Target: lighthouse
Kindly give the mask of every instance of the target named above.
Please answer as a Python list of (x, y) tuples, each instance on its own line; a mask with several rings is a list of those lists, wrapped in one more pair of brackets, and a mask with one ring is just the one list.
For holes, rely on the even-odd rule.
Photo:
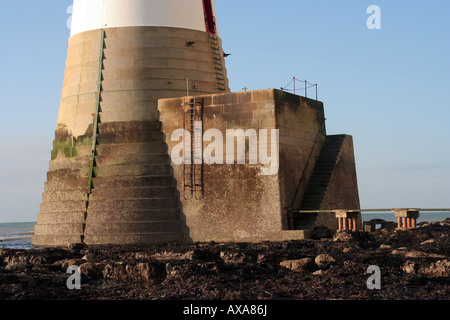
[(62, 94), (45, 188), (32, 242), (37, 246), (65, 246), (80, 242), (89, 245), (132, 245), (177, 242), (245, 242), (298, 240), (317, 237), (317, 230), (338, 231), (337, 212), (352, 212), (352, 228), (362, 228), (352, 135), (327, 135), (324, 104), (316, 99), (301, 96), (276, 89), (230, 92), (214, 0), (74, 0), (72, 23)]
[(83, 242), (90, 244), (132, 244), (182, 240), (181, 206), (157, 105), (159, 99), (210, 94), (228, 93), (229, 89), (214, 0), (74, 0), (71, 33), (69, 38), (65, 73), (58, 117), (44, 191), (32, 244), (39, 246), (57, 246)]

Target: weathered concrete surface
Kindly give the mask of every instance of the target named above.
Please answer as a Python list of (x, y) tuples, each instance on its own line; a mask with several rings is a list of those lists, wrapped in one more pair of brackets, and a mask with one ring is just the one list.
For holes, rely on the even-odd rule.
[[(96, 109), (101, 34), (100, 30), (84, 32), (70, 37), (60, 107), (46, 185), (33, 241), (34, 245), (63, 245), (83, 241), (90, 244), (121, 243), (141, 243), (180, 240), (181, 231), (179, 195), (176, 190), (157, 108), (157, 99), (184, 96), (188, 91), (192, 95), (229, 91), (223, 54), (220, 38), (211, 40), (209, 33), (185, 29), (162, 27), (127, 27), (123, 28), (106, 28), (105, 34), (101, 72), (100, 114), (92, 194), (88, 194), (88, 181), (93, 131), (93, 115)], [(219, 61), (224, 85), (218, 86), (216, 66)], [(187, 41), (195, 41), (195, 45), (187, 45)]]
[[(310, 164), (314, 168), (315, 156), (319, 152), (325, 136), (321, 129), (324, 119), (323, 106), (320, 102), (284, 93), (277, 90), (265, 90), (217, 95), (199, 96), (204, 101), (203, 116), (203, 133), (213, 128), (221, 132), (223, 139), (223, 164), (203, 165), (203, 198), (197, 200), (185, 191), (184, 164), (172, 164), (186, 219), (185, 237), (194, 241), (254, 241), (300, 239), (305, 238), (305, 232), (300, 230), (289, 231), (286, 209), (294, 199), (297, 184), (303, 174), (310, 175), (313, 169), (305, 168), (312, 153)], [(250, 158), (256, 149), (252, 149), (248, 136), (245, 157), (245, 164), (237, 164), (238, 148), (230, 150), (235, 157), (235, 164), (226, 164), (226, 152), (230, 147), (226, 140), (227, 130), (240, 129), (246, 131), (253, 128), (258, 134), (260, 129), (279, 130), (279, 170), (272, 175), (261, 175), (261, 168), (268, 167), (261, 164), (260, 160), (255, 164), (250, 164)], [(172, 134), (179, 129), (183, 129), (184, 113), (183, 104), (190, 98), (160, 99), (159, 108), (170, 155), (175, 147), (180, 144), (180, 140), (172, 141)], [(204, 151), (210, 143), (204, 141)], [(272, 143), (268, 143), (267, 149), (271, 150)]]

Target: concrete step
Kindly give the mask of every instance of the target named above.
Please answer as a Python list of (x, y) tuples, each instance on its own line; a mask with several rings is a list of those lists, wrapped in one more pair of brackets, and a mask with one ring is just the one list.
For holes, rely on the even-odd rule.
[(167, 199), (141, 199), (135, 200), (131, 199), (113, 200), (92, 200), (89, 202), (88, 213), (91, 210), (97, 211), (102, 210), (106, 212), (122, 212), (125, 210), (142, 210), (165, 209), (178, 209), (178, 201), (174, 198), (169, 198)]
[(181, 232), (181, 221), (134, 221), (130, 222), (126, 221), (124, 222), (120, 221), (108, 221), (108, 223), (101, 222), (97, 223), (87, 220), (85, 232), (85, 236), (94, 235), (108, 235), (115, 234), (113, 235), (131, 234), (154, 233), (176, 233)]
[(33, 245), (38, 247), (43, 246), (62, 246), (66, 247), (71, 244), (74, 243), (80, 243), (81, 241), (81, 235), (34, 235), (32, 238), (32, 243)]
[(126, 199), (152, 199), (169, 198), (175, 196), (175, 188), (171, 187), (140, 187), (136, 188), (120, 188), (98, 189), (93, 189), (89, 200), (103, 200)]
[(149, 142), (145, 143), (132, 143), (114, 144), (110, 144), (98, 145), (96, 149), (98, 157), (104, 155), (112, 157), (117, 156), (124, 156), (136, 154), (160, 154), (168, 152), (168, 148), (165, 142)]
[(120, 133), (129, 132), (152, 131), (161, 131), (162, 126), (162, 122), (158, 120), (159, 121), (135, 121), (123, 122), (103, 123), (99, 123), (98, 127), (99, 133), (103, 134), (104, 133)]
[(171, 242), (180, 242), (183, 237), (182, 233), (178, 232), (168, 233), (158, 233), (153, 233), (131, 234), (123, 234), (119, 235), (115, 234), (105, 235), (100, 235), (92, 234), (86, 235), (84, 239), (86, 244), (90, 245), (91, 244), (101, 245), (114, 244), (123, 244), (121, 245), (134, 244), (162, 243)]
[(69, 168), (59, 169), (47, 172), (47, 181), (60, 180), (70, 180), (74, 179), (87, 178), (89, 174), (89, 167), (85, 167), (87, 168)]
[(35, 225), (35, 230), (34, 228), (35, 235), (77, 235), (83, 235), (83, 223), (53, 223), (51, 224), (41, 224)]
[(90, 210), (89, 208), (87, 216), (87, 221), (92, 222), (97, 222), (97, 223), (111, 220), (112, 221), (178, 221), (180, 218), (180, 209), (171, 209), (131, 210), (127, 210), (110, 212), (106, 212), (103, 210)]
[(97, 177), (93, 178), (93, 183), (94, 189), (111, 188), (119, 188), (142, 187), (163, 187), (176, 186), (176, 180), (170, 175), (162, 176), (127, 176), (105, 177)]
[(87, 190), (88, 180), (87, 178), (81, 178), (79, 179), (58, 180), (46, 181), (44, 187), (44, 191), (63, 190), (75, 190), (80, 189)]
[(104, 133), (99, 133), (97, 140), (99, 144), (113, 144), (128, 143), (132, 143), (143, 142), (141, 143), (150, 142), (164, 142), (164, 136), (163, 132), (159, 131), (128, 131), (126, 132)]
[(82, 189), (78, 189), (66, 190), (65, 189), (57, 190), (45, 191), (42, 195), (42, 202), (68, 201), (79, 201), (77, 200), (87, 201), (88, 199), (86, 187)]
[(86, 210), (86, 201), (57, 201), (53, 202), (49, 202), (41, 203), (40, 206), (40, 213), (50, 213), (57, 212), (61, 213), (66, 212), (82, 212)]
[(169, 165), (155, 165), (150, 164), (146, 165), (126, 165), (106, 166), (102, 166), (94, 167), (94, 176), (97, 177), (127, 176), (148, 176), (146, 175), (164, 176), (171, 175), (173, 171), (172, 167)]
[(37, 223), (38, 225), (43, 224), (47, 224), (78, 223), (84, 223), (85, 212), (83, 211), (79, 211), (77, 212), (66, 212), (42, 213), (38, 214), (37, 219)]
[(77, 169), (84, 168), (89, 165), (90, 158), (84, 155), (80, 155), (82, 156), (57, 158), (49, 162), (49, 170), (47, 171), (53, 171), (61, 169), (67, 170), (67, 168)]
[(126, 165), (142, 165), (146, 164), (161, 165), (171, 165), (171, 159), (169, 155), (165, 153), (161, 154), (141, 154), (121, 155), (113, 157), (109, 156), (96, 156), (95, 160), (98, 167), (99, 166), (103, 166)]

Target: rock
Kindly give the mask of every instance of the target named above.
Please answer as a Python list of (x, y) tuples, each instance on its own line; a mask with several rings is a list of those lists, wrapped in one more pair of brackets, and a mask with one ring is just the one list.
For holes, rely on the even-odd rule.
[(257, 256), (254, 254), (245, 253), (241, 252), (220, 252), (219, 257), (226, 263), (232, 263), (236, 264), (243, 263), (254, 262), (257, 260)]
[(450, 261), (448, 260), (440, 260), (426, 267), (420, 269), (419, 273), (429, 276), (434, 277), (449, 277), (450, 275)]
[(333, 238), (333, 241), (338, 242), (357, 242), (361, 244), (367, 243), (372, 241), (375, 239), (372, 233), (367, 232), (359, 231), (350, 231), (346, 230), (348, 231), (341, 231), (336, 233)]
[(319, 270), (318, 270), (312, 273), (312, 275), (320, 276), (324, 275), (324, 271), (321, 269)]
[[(189, 251), (185, 253), (181, 253), (169, 252), (165, 251), (161, 253), (157, 253), (151, 256), (151, 260), (152, 259), (160, 261), (181, 260), (193, 260), (194, 252), (195, 251)], [(139, 258), (136, 256), (137, 259), (143, 259), (144, 255), (143, 254), (139, 256)], [(145, 256), (147, 260), (150, 258), (147, 253)]]
[(260, 253), (257, 257), (257, 263), (259, 264), (274, 265), (278, 265), (282, 260), (281, 254), (273, 254)]
[(10, 271), (21, 271), (25, 270), (28, 264), (28, 258), (25, 256), (19, 255), (15, 255), (13, 256), (9, 256), (4, 259), (5, 266), (5, 270)]
[(103, 265), (101, 264), (89, 262), (85, 262), (79, 266), (80, 273), (90, 278), (91, 279), (101, 279), (103, 276), (102, 272), (103, 270)]
[(105, 265), (102, 271), (103, 278), (107, 278), (114, 279), (121, 281), (148, 281), (152, 283), (162, 282), (165, 278), (167, 274), (166, 269), (166, 264), (159, 262), (138, 262), (130, 261), (126, 263), (124, 262), (118, 262), (110, 264)]
[(327, 254), (321, 254), (317, 256), (314, 261), (317, 266), (321, 268), (326, 268), (335, 263), (336, 261), (331, 255)]
[(381, 244), (379, 248), (379, 249), (383, 250), (387, 250), (393, 248), (389, 245), (385, 244)]
[(445, 258), (445, 256), (437, 254), (432, 253), (428, 253), (420, 251), (409, 251), (404, 254), (406, 258)]
[(313, 233), (313, 238), (317, 239), (326, 238), (331, 238), (333, 234), (332, 230), (325, 226), (323, 226), (322, 225), (314, 228)]
[(289, 269), (293, 271), (299, 272), (308, 271), (312, 271), (316, 269), (316, 265), (314, 262), (311, 258), (302, 258), (304, 259), (282, 261), (280, 264), (281, 267)]
[(333, 240), (333, 241), (338, 242), (348, 242), (354, 240), (354, 239), (351, 233), (347, 232), (338, 232), (334, 235)]
[(415, 263), (408, 261), (402, 266), (402, 270), (407, 273), (410, 274), (415, 274), (416, 272), (416, 268)]
[(25, 270), (27, 266), (27, 262), (25, 261), (11, 261), (5, 266), (5, 270), (12, 271), (21, 271)]
[(85, 256), (82, 257), (83, 260), (92, 262), (95, 261), (95, 255), (89, 252), (88, 251), (85, 255)]
[(64, 270), (66, 270), (72, 265), (80, 267), (82, 264), (86, 263), (86, 261), (82, 259), (65, 259), (67, 260), (63, 260), (61, 264), (61, 268)]
[(81, 250), (86, 248), (87, 247), (86, 244), (82, 243), (73, 243), (68, 246), (69, 251), (70, 250)]
[(434, 239), (431, 239), (424, 241), (421, 243), (420, 242), (421, 247), (423, 245), (431, 244), (435, 243), (435, 240)]

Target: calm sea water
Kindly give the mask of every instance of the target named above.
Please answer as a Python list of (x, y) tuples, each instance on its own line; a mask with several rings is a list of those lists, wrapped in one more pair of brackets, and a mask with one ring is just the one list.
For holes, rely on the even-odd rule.
[(31, 242), (31, 238), (33, 234), (34, 230), (34, 226), (37, 222), (22, 222), (18, 223), (0, 223), (0, 248), (26, 249), (30, 249), (32, 247)]
[[(31, 240), (36, 222), (23, 222), (19, 223), (0, 223), (0, 248), (25, 249), (31, 249), (32, 247)], [(450, 218), (450, 212), (422, 212), (417, 222), (419, 223), (424, 222), (435, 222), (442, 221), (446, 218)], [(386, 212), (378, 213), (374, 212), (362, 213), (362, 217), (363, 221), (368, 221), (374, 219), (380, 219), (397, 222), (394, 213)]]
[[(428, 222), (438, 222), (442, 221), (447, 218), (450, 218), (450, 212), (420, 212), (420, 216), (417, 220), (417, 223)], [(362, 221), (369, 221), (373, 219), (384, 219), (382, 220), (397, 222), (397, 218), (395, 216), (394, 212), (379, 212), (381, 213), (373, 212), (362, 212)]]

